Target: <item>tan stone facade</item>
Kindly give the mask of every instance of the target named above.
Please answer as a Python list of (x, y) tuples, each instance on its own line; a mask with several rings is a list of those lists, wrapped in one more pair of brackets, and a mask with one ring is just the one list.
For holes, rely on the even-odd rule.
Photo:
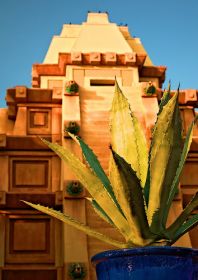
[[(20, 86), (7, 90), (6, 100), (7, 104), (7, 109), (0, 109), (0, 166), (1, 170), (0, 185), (0, 280), (25, 279), (44, 279), (55, 280), (70, 279), (68, 272), (72, 263), (83, 263), (87, 270), (87, 279), (96, 279), (89, 261), (91, 256), (96, 253), (110, 248), (96, 240), (86, 236), (80, 232), (49, 217), (28, 208), (19, 200), (26, 200), (39, 203), (60, 209), (81, 221), (105, 233), (111, 234), (114, 238), (121, 238), (118, 234), (96, 216), (85, 198), (87, 194), (84, 189), (76, 195), (74, 189), (79, 189), (78, 181), (68, 168), (62, 163), (58, 157), (41, 142), (40, 137), (68, 146), (81, 158), (82, 156), (78, 146), (68, 136), (64, 131), (69, 126), (80, 128), (78, 133), (91, 147), (97, 155), (104, 168), (108, 173), (109, 142), (108, 125), (108, 114), (113, 95), (115, 76), (130, 102), (133, 110), (141, 121), (149, 144), (152, 128), (155, 122), (158, 104), (162, 92), (161, 87), (164, 81), (166, 67), (153, 65), (151, 61), (138, 38), (133, 38), (129, 33), (127, 27), (120, 27), (108, 21), (108, 15), (104, 13), (99, 14), (89, 13), (87, 21), (81, 25), (64, 25), (61, 34), (53, 38), (43, 63), (33, 65), (32, 72), (32, 88)], [(171, 221), (188, 202), (190, 198), (198, 188), (198, 126), (194, 131), (193, 141), (180, 183), (180, 192), (176, 198), (170, 216)], [(181, 91), (179, 99), (185, 137), (189, 124), (193, 120), (198, 103), (198, 92), (194, 90)], [(198, 230), (193, 230), (179, 241), (176, 245), (198, 247), (196, 236)], [(78, 93), (72, 94), (66, 91), (66, 86), (69, 81), (75, 81), (78, 86)], [(144, 90), (150, 80), (157, 89), (156, 93), (150, 96), (146, 95)]]

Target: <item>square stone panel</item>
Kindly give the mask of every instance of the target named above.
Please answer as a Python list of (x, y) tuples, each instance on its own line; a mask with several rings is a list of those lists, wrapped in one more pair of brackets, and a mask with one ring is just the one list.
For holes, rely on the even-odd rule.
[(50, 217), (44, 215), (34, 214), (14, 214), (14, 213), (7, 216), (6, 224), (5, 245), (5, 263), (8, 264), (43, 263), (54, 263), (55, 259), (55, 236), (54, 219)]
[(27, 270), (22, 269), (18, 270), (8, 269), (2, 271), (2, 280), (24, 280), (45, 280), (43, 279), (52, 280), (57, 280), (57, 270), (53, 269), (47, 270), (40, 269), (38, 268), (33, 270), (29, 269), (25, 269)]
[(36, 112), (35, 114), (34, 112), (33, 119), (34, 117), (33, 124), (35, 126), (44, 126), (46, 125), (47, 115), (46, 113), (42, 113)]
[(14, 182), (16, 187), (18, 186), (22, 187), (23, 186), (29, 186), (27, 185), (34, 186), (44, 186), (46, 182), (45, 174), (46, 172), (47, 162), (30, 162), (16, 162), (18, 161), (14, 162), (15, 173), (16, 177), (15, 178), (15, 182)]
[(10, 157), (9, 180), (9, 190), (16, 192), (30, 192), (51, 191), (51, 158), (47, 157), (33, 157), (29, 158), (25, 157)]
[(28, 115), (27, 130), (28, 134), (51, 134), (51, 109), (35, 108), (29, 108), (28, 111)]
[(49, 219), (42, 219), (37, 220), (33, 219), (34, 220), (28, 219), (12, 219), (10, 222), (10, 251), (15, 253), (20, 252), (28, 252), (37, 251), (46, 253), (48, 250), (47, 246), (49, 242), (49, 231), (50, 227), (49, 223)]

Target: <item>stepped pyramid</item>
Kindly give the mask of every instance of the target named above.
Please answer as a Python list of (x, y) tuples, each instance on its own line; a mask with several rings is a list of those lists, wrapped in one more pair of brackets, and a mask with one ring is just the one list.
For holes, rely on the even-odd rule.
[[(162, 92), (162, 85), (165, 78), (166, 66), (154, 66), (139, 38), (135, 38), (128, 32), (128, 27), (109, 22), (108, 13), (88, 13), (87, 21), (80, 25), (64, 24), (60, 35), (53, 37), (43, 63), (32, 65), (32, 87), (18, 86), (8, 89), (6, 95), (7, 108), (0, 109), (0, 166), (1, 170), (0, 189), (0, 280), (28, 279), (42, 279), (55, 280), (71, 279), (69, 273), (76, 264), (82, 271), (86, 269), (86, 279), (95, 280), (94, 271), (90, 264), (90, 257), (97, 252), (111, 248), (95, 239), (86, 236), (82, 233), (47, 216), (29, 208), (19, 201), (22, 199), (47, 205), (63, 211), (95, 228), (116, 238), (120, 238), (117, 232), (112, 229), (95, 215), (85, 198), (87, 194), (71, 172), (52, 151), (41, 142), (39, 136), (69, 147), (82, 159), (80, 149), (68, 136), (65, 132), (66, 128), (73, 129), (87, 142), (97, 155), (104, 169), (108, 172), (109, 144), (108, 124), (110, 104), (112, 100), (116, 75), (119, 84), (128, 98), (134, 111), (141, 122), (149, 144), (152, 129), (158, 110), (158, 105)], [(194, 129), (193, 143), (180, 182), (180, 191), (175, 199), (169, 220), (173, 220), (187, 203), (198, 188), (198, 127)], [(195, 114), (195, 110), (198, 106), (198, 91), (191, 89), (181, 91), (179, 101), (185, 138), (187, 129)], [(189, 234), (180, 239), (176, 245), (198, 247), (197, 230), (192, 230)], [(157, 89), (153, 95), (147, 95), (145, 91), (151, 83)]]

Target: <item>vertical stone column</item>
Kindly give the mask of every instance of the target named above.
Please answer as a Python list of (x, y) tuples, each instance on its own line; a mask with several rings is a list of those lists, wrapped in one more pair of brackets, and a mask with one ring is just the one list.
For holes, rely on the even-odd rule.
[[(81, 266), (82, 264), (82, 269), (86, 268), (87, 273), (87, 277), (84, 279), (89, 279), (88, 272), (89, 272), (88, 263), (87, 236), (79, 231), (68, 225), (64, 224), (63, 236), (64, 244), (64, 279), (70, 279), (68, 275), (69, 271), (73, 265)], [(70, 150), (80, 158), (82, 158), (82, 154), (80, 149), (76, 143), (69, 137), (65, 130), (71, 123), (76, 124), (80, 127), (81, 124), (80, 119), (80, 110), (79, 97), (78, 93), (74, 95), (64, 94), (63, 91), (62, 104), (62, 130), (63, 132), (62, 145), (69, 147)], [(74, 183), (75, 184), (79, 184), (75, 176), (67, 166), (62, 161), (62, 178), (63, 200), (63, 212), (71, 216), (84, 223), (86, 223), (85, 202), (83, 197), (84, 192), (78, 196), (74, 196), (69, 192), (67, 190), (68, 184)]]

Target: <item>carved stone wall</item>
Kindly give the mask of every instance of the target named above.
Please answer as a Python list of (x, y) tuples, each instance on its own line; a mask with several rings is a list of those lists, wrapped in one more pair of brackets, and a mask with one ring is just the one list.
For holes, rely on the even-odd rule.
[[(90, 13), (86, 24), (74, 26), (64, 25), (60, 36), (54, 38), (45, 59), (44, 63), (32, 65), (32, 88), (21, 86), (8, 89), (6, 96), (7, 108), (0, 109), (0, 185), (0, 280), (9, 280), (20, 279), (31, 280), (35, 279), (62, 280), (70, 280), (69, 271), (72, 265), (81, 263), (87, 272), (85, 280), (95, 280), (95, 273), (90, 263), (90, 257), (97, 252), (111, 248), (96, 240), (91, 238), (71, 227), (31, 209), (20, 201), (25, 200), (41, 204), (58, 209), (91, 226), (120, 240), (120, 235), (97, 216), (85, 198), (88, 194), (85, 189), (81, 186), (72, 172), (40, 139), (41, 137), (68, 147), (83, 160), (79, 146), (71, 139), (65, 129), (69, 127), (77, 129), (77, 133), (94, 150), (106, 172), (108, 172), (108, 166), (110, 138), (108, 132), (109, 111), (114, 91), (115, 76), (128, 99), (133, 110), (139, 119), (145, 132), (149, 146), (151, 134), (158, 110), (158, 103), (162, 94), (161, 88), (165, 78), (166, 66), (154, 66), (138, 38), (134, 38), (130, 35), (127, 27), (120, 27), (109, 23), (107, 13), (98, 14)], [(189, 201), (198, 188), (198, 126), (194, 130), (193, 141), (187, 161), (180, 182), (180, 191), (174, 201), (169, 218), (169, 222), (173, 221)], [(183, 135), (185, 139), (188, 128), (195, 115), (195, 108), (198, 108), (198, 92), (194, 90), (185, 90), (180, 92), (179, 101), (180, 109), (183, 122)], [(88, 44), (80, 30), (84, 28), (87, 35), (91, 29), (106, 31), (105, 26), (113, 30), (109, 33), (108, 42), (103, 40), (103, 33), (97, 34), (100, 44), (96, 45), (94, 39)], [(198, 247), (197, 237), (198, 231), (194, 229), (178, 241), (177, 245)], [(156, 89), (155, 94), (149, 96), (145, 94), (145, 88), (151, 81)], [(76, 83), (78, 90), (72, 94), (66, 90), (66, 83)], [(68, 40), (72, 40), (74, 48), (69, 49)], [(94, 30), (91, 36), (96, 36)], [(59, 38), (64, 44), (58, 42)]]

